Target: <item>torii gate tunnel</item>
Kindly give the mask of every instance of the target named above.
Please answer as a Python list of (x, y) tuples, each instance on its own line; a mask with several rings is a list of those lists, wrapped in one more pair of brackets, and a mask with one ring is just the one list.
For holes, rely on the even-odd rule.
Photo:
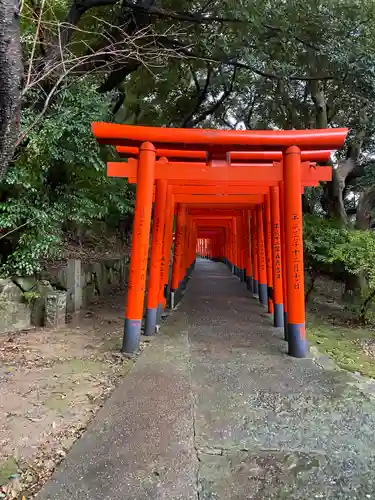
[(145, 312), (144, 335), (152, 335), (158, 328), (162, 311), (168, 305), (173, 309), (178, 301), (194, 266), (196, 255), (226, 263), (232, 271), (273, 315), (274, 327), (283, 327), (290, 356), (305, 357), (308, 352), (305, 324), (303, 241), (301, 196), (306, 186), (317, 186), (320, 181), (330, 181), (332, 173), (330, 166), (317, 166), (328, 161), (332, 151), (341, 147), (347, 136), (347, 129), (272, 131), (239, 131), (161, 128), (120, 125), (108, 123), (92, 123), (93, 132), (98, 142), (116, 146), (117, 152), (128, 161), (107, 163), (107, 176), (126, 178), (136, 185), (136, 199), (124, 329), (123, 352), (134, 353), (139, 349), (142, 321)]

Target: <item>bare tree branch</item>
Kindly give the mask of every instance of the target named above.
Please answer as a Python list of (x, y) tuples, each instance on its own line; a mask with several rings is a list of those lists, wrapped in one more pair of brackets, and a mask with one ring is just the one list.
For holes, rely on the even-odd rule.
[(183, 22), (187, 22), (196, 24), (200, 24), (216, 22), (223, 23), (245, 23), (246, 21), (239, 19), (227, 17), (209, 16), (202, 13), (178, 12), (168, 10), (164, 9), (154, 6), (147, 8), (144, 7), (140, 4), (133, 4), (130, 0), (125, 0), (122, 4), (135, 11), (141, 11), (153, 16), (164, 17), (176, 20)]
[[(138, 65), (145, 65), (149, 67), (162, 67), (167, 57), (183, 57), (172, 48), (160, 46), (156, 41), (157, 37), (151, 25), (131, 35), (127, 34), (126, 27), (112, 26), (118, 32), (117, 41), (110, 39), (105, 33), (101, 35), (106, 43), (100, 50), (95, 51), (91, 48), (87, 54), (78, 56), (67, 47), (59, 60), (52, 67), (42, 69), (33, 67), (31, 59), (28, 63), (29, 67), (29, 76), (21, 94), (24, 95), (33, 88), (41, 85), (45, 80), (53, 82), (52, 89), (56, 81), (62, 81), (59, 76), (70, 74), (86, 75), (94, 72), (104, 74), (110, 72), (120, 64), (126, 65), (131, 61), (136, 61)], [(97, 34), (90, 31), (77, 28), (77, 30), (86, 34)], [(57, 39), (56, 43), (61, 46)]]
[(209, 86), (212, 73), (212, 69), (209, 65), (207, 68), (207, 73), (204, 86), (201, 90), (199, 84), (196, 80), (197, 89), (198, 87), (198, 92), (196, 104), (194, 108), (188, 115), (184, 120), (181, 127), (187, 128), (193, 126), (193, 118), (202, 105), (205, 100), (207, 96)]
[(191, 48), (187, 47), (181, 42), (175, 39), (160, 37), (159, 39), (161, 44), (174, 46), (179, 52), (192, 59), (196, 59), (203, 60), (210, 63), (225, 63), (226, 65), (248, 70), (258, 75), (270, 80), (309, 81), (320, 81), (333, 80), (337, 77), (333, 75), (327, 74), (303, 75), (285, 75), (273, 73), (263, 70), (247, 63), (242, 62), (236, 59), (231, 59), (225, 54), (221, 59), (206, 55), (194, 52)]
[(193, 79), (197, 89), (197, 91), (199, 94), (201, 90), (199, 81), (198, 80), (196, 73), (190, 65), (189, 67), (190, 71), (192, 75)]
[(285, 33), (283, 29), (279, 27), (263, 23), (265, 24), (262, 24), (263, 27), (274, 32), (278, 32), (283, 34), (286, 36), (294, 38), (297, 41), (311, 49), (315, 51), (320, 51), (321, 47), (309, 41), (305, 40), (298, 36), (290, 33), (291, 32)]
[(251, 123), (251, 119), (254, 111), (257, 95), (258, 94), (254, 94), (252, 98), (245, 117), (244, 120), (246, 127), (246, 128), (250, 130), (252, 128)]
[[(150, 27), (146, 28), (131, 36), (121, 29), (117, 27), (122, 33), (120, 42), (113, 43), (109, 39), (109, 45), (103, 48), (101, 51), (93, 52), (87, 55), (77, 56), (73, 53), (67, 54), (67, 58), (57, 62), (55, 66), (49, 69), (48, 73), (44, 72), (35, 73), (28, 71), (31, 76), (23, 90), (23, 96), (32, 89), (39, 86), (45, 79), (49, 79), (52, 73), (59, 74), (58, 78), (54, 80), (54, 84), (49, 90), (43, 102), (42, 109), (27, 129), (20, 134), (16, 142), (16, 148), (20, 145), (44, 116), (53, 98), (63, 81), (89, 63), (91, 59), (100, 62), (100, 70), (104, 72), (111, 70), (112, 66), (117, 64), (122, 61), (126, 62), (130, 59), (136, 61), (139, 65), (143, 65), (149, 68), (162, 65), (164, 59), (174, 55), (173, 49), (165, 49), (162, 53), (159, 46), (155, 45), (155, 34)], [(90, 72), (85, 72), (86, 76)]]
[(209, 116), (213, 114), (223, 103), (230, 95), (232, 92), (236, 77), (237, 68), (235, 66), (232, 73), (231, 80), (229, 86), (223, 81), (224, 91), (221, 96), (214, 104), (204, 111), (196, 118), (192, 121), (192, 125), (195, 126), (204, 120)]
[(31, 79), (31, 72), (32, 70), (35, 53), (36, 47), (38, 43), (40, 35), (42, 17), (44, 9), (45, 0), (42, 0), (38, 15), (36, 31), (34, 39), (30, 57), (30, 61), (28, 71), (26, 82), (26, 88), (29, 84)]
[[(115, 5), (120, 0), (73, 0), (64, 21), (60, 25), (55, 38), (49, 45), (49, 49), (44, 57), (40, 58), (37, 64), (35, 65), (38, 71), (48, 73), (56, 64), (61, 58), (61, 54), (67, 47), (73, 35), (77, 29), (78, 24), (81, 18), (88, 10), (99, 7)], [(150, 24), (148, 19), (139, 19), (133, 16), (128, 27), (128, 34), (135, 32), (140, 28), (144, 27)], [(135, 5), (139, 5), (146, 10), (154, 5), (155, 0), (139, 0)], [(125, 15), (123, 19), (119, 21), (122, 26), (126, 25)], [(139, 17), (145, 16), (140, 12)], [(49, 86), (52, 87), (54, 82)], [(127, 13), (129, 9), (125, 9)]]

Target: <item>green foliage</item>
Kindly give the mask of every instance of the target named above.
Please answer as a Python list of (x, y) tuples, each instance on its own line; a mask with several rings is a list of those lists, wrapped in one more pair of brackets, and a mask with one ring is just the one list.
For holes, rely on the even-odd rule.
[(29, 304), (33, 303), (33, 302), (39, 298), (40, 298), (41, 294), (37, 292), (30, 291), (28, 292), (23, 292), (22, 296), (25, 301)]
[(371, 231), (351, 230), (346, 232), (344, 240), (331, 250), (332, 259), (342, 261), (346, 270), (353, 275), (357, 275), (361, 273), (365, 275), (370, 291), (375, 289), (375, 268), (374, 264), (375, 260), (375, 234)]
[[(82, 80), (77, 84), (63, 89), (45, 117), (31, 132), (26, 145), (15, 163), (9, 170), (1, 186), (0, 196), (0, 227), (12, 247), (10, 254), (2, 258), (1, 273), (5, 275), (15, 273), (19, 275), (27, 275), (40, 270), (43, 259), (58, 256), (65, 231), (75, 227), (88, 226), (92, 220), (118, 219), (132, 210), (132, 193), (124, 181), (106, 178), (105, 162), (111, 151), (102, 148), (97, 144), (91, 132), (91, 122), (95, 120), (103, 120), (107, 118), (110, 102), (110, 96), (101, 96), (89, 80)], [(22, 116), (22, 127), (27, 129), (38, 113), (30, 109), (26, 109)]]
[(305, 261), (307, 269), (316, 271), (331, 270), (332, 265), (354, 276), (362, 275), (367, 285), (363, 291), (360, 307), (357, 311), (360, 320), (366, 320), (370, 313), (370, 306), (375, 296), (375, 235), (373, 231), (356, 230), (349, 227), (341, 228), (333, 221), (312, 216), (304, 216), (304, 237)]
[(304, 215), (304, 243), (305, 261), (307, 266), (317, 267), (330, 264), (336, 260), (339, 260), (333, 255), (334, 250), (338, 245), (342, 244), (345, 239), (346, 231), (339, 227), (334, 221), (310, 215)]
[(358, 311), (359, 318), (362, 322), (373, 321), (374, 317), (373, 305), (375, 297), (375, 270), (374, 266), (375, 258), (375, 235), (372, 231), (353, 230), (347, 231), (345, 240), (332, 250), (332, 258), (341, 262), (347, 272), (355, 276), (361, 276), (367, 285), (361, 291), (361, 303)]

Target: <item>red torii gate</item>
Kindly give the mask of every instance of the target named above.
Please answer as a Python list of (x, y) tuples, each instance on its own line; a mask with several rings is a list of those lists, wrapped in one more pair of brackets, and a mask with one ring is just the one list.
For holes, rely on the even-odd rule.
[[(236, 131), (160, 128), (93, 123), (93, 133), (100, 143), (115, 145), (121, 154), (129, 157), (128, 162), (110, 162), (106, 169), (109, 176), (126, 177), (137, 184), (136, 202), (124, 332), (123, 350), (134, 353), (139, 347), (144, 302), (154, 184), (156, 189), (148, 300), (147, 315), (152, 328), (156, 323), (157, 303), (168, 280), (174, 208), (177, 208), (176, 238), (172, 272), (172, 292), (176, 292), (182, 275), (191, 270), (195, 256), (197, 237), (200, 230), (194, 219), (194, 211), (200, 212), (202, 220), (201, 227), (206, 228), (207, 215), (215, 208), (217, 221), (222, 220), (224, 206), (233, 220), (229, 227), (237, 234), (231, 234), (231, 242), (215, 240), (215, 257), (228, 260), (228, 252), (232, 251), (237, 273), (239, 263), (243, 268), (253, 267), (254, 291), (257, 287), (262, 304), (267, 296), (270, 311), (275, 304), (275, 317), (280, 318), (280, 310), (277, 306), (287, 305), (287, 321), (286, 328), (290, 355), (303, 358), (307, 352), (305, 329), (301, 189), (305, 185), (316, 185), (321, 180), (329, 180), (327, 167), (315, 167), (315, 162), (327, 161), (332, 150), (343, 146), (348, 129), (273, 131)], [(280, 289), (283, 297), (280, 304), (269, 299), (274, 295), (280, 298)], [(214, 196), (215, 187), (221, 196)], [(246, 187), (237, 190), (239, 183)], [(229, 234), (228, 230), (217, 234)]]

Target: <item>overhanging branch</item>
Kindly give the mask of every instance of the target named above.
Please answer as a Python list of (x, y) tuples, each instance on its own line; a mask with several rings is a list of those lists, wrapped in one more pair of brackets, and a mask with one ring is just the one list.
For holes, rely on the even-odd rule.
[(207, 16), (201, 13), (180, 12), (172, 11), (158, 7), (154, 6), (146, 8), (140, 4), (134, 4), (128, 0), (123, 2), (123, 5), (134, 11), (141, 11), (154, 16), (167, 18), (177, 20), (183, 22), (188, 22), (196, 24), (200, 24), (216, 22), (223, 23), (245, 23), (246, 21), (239, 19), (227, 17), (213, 16)]
[(209, 116), (213, 114), (224, 102), (228, 98), (232, 92), (236, 77), (237, 69), (238, 68), (234, 67), (229, 86), (227, 84), (223, 79), (223, 85), (224, 91), (220, 98), (207, 109), (200, 114), (196, 119), (192, 120), (191, 125), (195, 126), (204, 120)]
[(171, 39), (170, 37), (160, 37), (159, 40), (161, 44), (168, 44), (189, 58), (195, 59), (204, 60), (210, 63), (218, 63), (222, 64), (225, 63), (226, 65), (248, 70), (253, 72), (259, 76), (272, 80), (306, 81), (321, 81), (334, 80), (336, 76), (328, 74), (300, 75), (288, 75), (290, 76), (269, 72), (256, 67), (247, 63), (242, 62), (236, 59), (230, 59), (227, 55), (220, 59), (202, 54), (196, 53), (183, 43), (175, 39)]
[[(199, 82), (197, 80), (195, 76), (194, 80), (198, 91), (197, 100), (196, 104), (194, 108), (183, 121), (182, 127), (186, 128), (191, 127), (194, 123), (193, 118), (195, 114), (200, 108), (205, 100), (207, 96), (210, 82), (212, 73), (212, 69), (209, 65), (207, 68), (207, 73), (204, 87), (200, 88)], [(193, 72), (194, 75), (196, 74)]]

